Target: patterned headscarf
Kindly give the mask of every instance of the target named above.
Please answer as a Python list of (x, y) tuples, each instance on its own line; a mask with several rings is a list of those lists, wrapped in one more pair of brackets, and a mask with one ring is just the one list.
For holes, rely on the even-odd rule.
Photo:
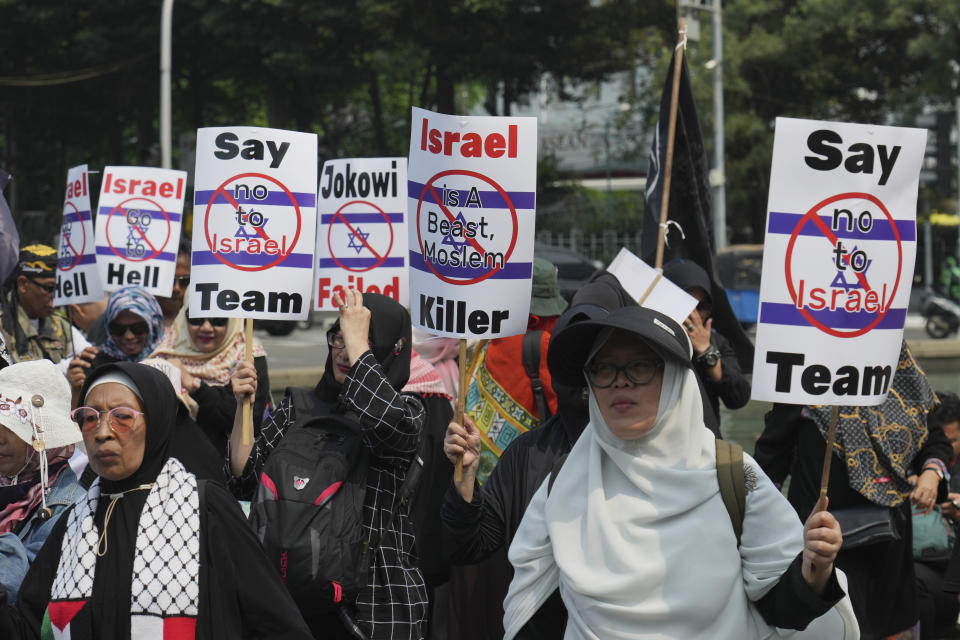
[[(912, 488), (907, 481), (913, 461), (928, 438), (927, 415), (935, 403), (934, 394), (927, 378), (916, 362), (906, 343), (903, 342), (898, 365), (885, 401), (877, 406), (840, 406), (834, 450), (844, 459), (850, 487), (875, 504), (891, 507), (899, 505), (910, 495)], [(822, 434), (827, 437), (831, 410), (830, 406), (804, 407), (803, 415), (813, 420)]]
[[(240, 363), (244, 362), (246, 347), (243, 319), (235, 317), (228, 319), (223, 339), (212, 352), (205, 353), (200, 351), (192, 341), (188, 326), (188, 305), (183, 305), (171, 327), (167, 329), (166, 334), (154, 351), (153, 356), (165, 359), (179, 358), (185, 371), (211, 385), (228, 385), (232, 375)], [(254, 358), (267, 355), (262, 345), (255, 337), (252, 352)]]
[(107, 340), (101, 347), (104, 352), (118, 360), (138, 362), (148, 357), (155, 349), (162, 339), (164, 334), (163, 313), (158, 303), (154, 297), (141, 287), (130, 286), (119, 289), (110, 294), (104, 316), (104, 322), (108, 325), (123, 311), (130, 311), (145, 320), (148, 325), (148, 335), (143, 349), (139, 354), (132, 356), (128, 355), (121, 350), (109, 333)]

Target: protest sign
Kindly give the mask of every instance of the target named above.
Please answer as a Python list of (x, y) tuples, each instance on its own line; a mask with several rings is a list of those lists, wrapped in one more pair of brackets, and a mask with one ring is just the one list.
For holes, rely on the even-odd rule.
[(98, 269), (87, 165), (79, 165), (69, 169), (67, 176), (57, 266), (55, 306), (101, 300), (104, 294)]
[(406, 219), (407, 195), (404, 189), (406, 185), (406, 158), (352, 158), (326, 161), (322, 169), (318, 197), (319, 220), (316, 237), (316, 295), (314, 303), (317, 310), (336, 310), (335, 295), (353, 287), (364, 293), (371, 292), (390, 296), (404, 306), (408, 304), (408, 272), (406, 267), (407, 237)]
[(631, 297), (643, 306), (665, 314), (682, 326), (698, 304), (698, 300), (669, 280), (663, 277), (661, 272), (650, 266), (624, 247), (622, 248), (606, 270), (616, 277)]
[(315, 134), (254, 127), (199, 128), (197, 134), (192, 263), (189, 308), (192, 317), (235, 317), (296, 320), (305, 319), (308, 314), (312, 285), (316, 216), (317, 173), (317, 138)]
[(490, 338), (525, 333), (527, 326), (531, 288), (535, 210), (537, 142), (536, 118), (525, 117), (466, 117), (445, 115), (413, 108), (408, 174), (409, 214), (410, 309), (414, 325), (432, 334), (464, 338)]
[(801, 404), (876, 405), (884, 401), (898, 362), (916, 254), (916, 209), (919, 173), (926, 142), (926, 130), (780, 118), (776, 125), (763, 262), (752, 393), (754, 399)]
[(186, 172), (152, 167), (105, 167), (98, 204), (96, 228), (96, 244), (97, 262), (103, 288), (109, 292), (125, 286), (140, 286), (155, 295), (167, 296), (171, 293), (178, 249), (187, 176)]

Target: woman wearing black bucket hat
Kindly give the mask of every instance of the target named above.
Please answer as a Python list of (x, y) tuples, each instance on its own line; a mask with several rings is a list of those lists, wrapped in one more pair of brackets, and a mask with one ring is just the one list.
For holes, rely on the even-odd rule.
[[(773, 628), (808, 628), (803, 637), (855, 637), (855, 623), (832, 563), (842, 541), (836, 520), (826, 511), (815, 512), (803, 526), (785, 499), (747, 455), (743, 461), (747, 498), (739, 546), (721, 496), (717, 474), (716, 440), (703, 423), (703, 406), (690, 365), (690, 343), (683, 329), (667, 316), (638, 306), (616, 310), (605, 317), (570, 325), (555, 336), (547, 359), (554, 378), (568, 384), (588, 380), (590, 421), (559, 472), (533, 496), (509, 551), (515, 574), (505, 605), (506, 638), (514, 638), (557, 586), (570, 615), (564, 638), (764, 638), (776, 633)], [(842, 599), (842, 612), (823, 615)]]

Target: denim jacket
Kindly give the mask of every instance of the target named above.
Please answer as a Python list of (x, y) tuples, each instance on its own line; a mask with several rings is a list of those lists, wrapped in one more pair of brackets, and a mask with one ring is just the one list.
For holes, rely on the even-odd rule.
[(7, 591), (9, 604), (15, 602), (23, 579), (35, 557), (53, 528), (59, 516), (84, 495), (85, 491), (78, 481), (72, 469), (67, 465), (54, 482), (47, 497), (47, 505), (53, 516), (45, 521), (38, 517), (40, 509), (36, 509), (24, 523), (18, 533), (7, 532), (0, 535), (0, 585)]

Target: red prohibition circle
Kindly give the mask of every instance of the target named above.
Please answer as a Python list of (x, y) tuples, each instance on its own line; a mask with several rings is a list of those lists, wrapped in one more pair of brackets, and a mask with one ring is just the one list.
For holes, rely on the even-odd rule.
[[(342, 205), (336, 212), (331, 219), (328, 225), (327, 243), (330, 254), (335, 263), (345, 270), (353, 272), (363, 272), (371, 270), (382, 264), (389, 255), (392, 249), (394, 238), (393, 228), (388, 216), (382, 209), (373, 203), (361, 200), (353, 200)], [(376, 210), (385, 220), (390, 234), (390, 238), (387, 249), (382, 256), (378, 256), (368, 244), (367, 247), (378, 259), (376, 263), (368, 267), (360, 268), (351, 268), (341, 263), (334, 253), (332, 249), (331, 237), (334, 224), (338, 217), (343, 220), (344, 224), (348, 224), (343, 216), (344, 209), (353, 204), (360, 204), (369, 206)]]
[[(163, 208), (163, 207), (154, 201), (143, 197), (134, 197), (126, 200), (120, 203), (113, 208), (108, 215), (105, 235), (110, 249), (113, 253), (122, 259), (132, 262), (143, 262), (154, 258), (159, 255), (166, 246), (170, 239), (171, 235), (171, 221), (169, 215)], [(123, 206), (135, 201), (141, 201), (146, 202), (153, 206), (161, 213), (167, 224), (167, 232), (164, 241), (159, 248), (154, 248), (154, 253), (141, 258), (131, 258), (122, 254), (113, 246), (110, 235), (110, 226), (115, 214), (119, 211), (123, 211), (124, 220), (127, 216)]]
[[(424, 251), (419, 222), (424, 198), (428, 190), (437, 179), (451, 175), (462, 175), (472, 177), (483, 181), (489, 184), (502, 196), (510, 211), (512, 219), (512, 235), (511, 242), (504, 257), (504, 263), (508, 262), (516, 246), (518, 231), (518, 218), (516, 210), (507, 192), (498, 184), (486, 176), (477, 172), (468, 170), (447, 170), (434, 175), (424, 186), (418, 199), (417, 212), (417, 228), (418, 244), (422, 256)], [(441, 280), (449, 284), (460, 285), (470, 285), (486, 280), (499, 271), (503, 267), (497, 267), (492, 269), (484, 275), (464, 280), (458, 280), (444, 276), (437, 272), (430, 263), (424, 260), (427, 267)], [(443, 206), (441, 202), (437, 206)]]
[(275, 184), (287, 195), (291, 202), (296, 216), (296, 230), (290, 248), (296, 247), (301, 229), (301, 211), (295, 196), (287, 187), (276, 179), (268, 175), (259, 173), (242, 173), (227, 179), (213, 192), (207, 205), (204, 218), (204, 231), (207, 244), (214, 256), (223, 264), (237, 270), (252, 272), (266, 270), (283, 262), (291, 254), (281, 255), (274, 261), (264, 265), (254, 266), (245, 266), (236, 264), (225, 258), (212, 246), (209, 227), (211, 215), (211, 210), (218, 196), (222, 194), (229, 204), (233, 200), (224, 190), (228, 183), (244, 178), (257, 178), (269, 181)]
[[(803, 226), (815, 216), (820, 209), (839, 200), (852, 199), (865, 199), (876, 205), (888, 219), (896, 241), (898, 255), (897, 274), (889, 299), (891, 304), (898, 289), (903, 260), (903, 251), (901, 238), (894, 219), (882, 202), (870, 193), (851, 192), (836, 195), (826, 199), (815, 205), (807, 212), (796, 226), (792, 234), (786, 249), (785, 274), (789, 293), (795, 306), (797, 301), (797, 294), (793, 284), (792, 275), (792, 254), (795, 242)], [(890, 305), (881, 300), (881, 306), (884, 310), (867, 326), (857, 330), (845, 332), (834, 329), (825, 325), (819, 321), (805, 308), (800, 308), (801, 313), (809, 323), (824, 332), (835, 337), (846, 338), (854, 338), (869, 332), (880, 323), (888, 311)]]
[(66, 201), (64, 216), (68, 215), (66, 208), (71, 207), (80, 225), (82, 242), (79, 251), (75, 249), (68, 239), (64, 238), (61, 231), (61, 251), (65, 239), (69, 247), (74, 251), (75, 258), (69, 266), (64, 266), (65, 259), (58, 257), (58, 268), (60, 271), (67, 272), (75, 268), (80, 262), (84, 254), (86, 241), (86, 230), (77, 208), (71, 201)]

